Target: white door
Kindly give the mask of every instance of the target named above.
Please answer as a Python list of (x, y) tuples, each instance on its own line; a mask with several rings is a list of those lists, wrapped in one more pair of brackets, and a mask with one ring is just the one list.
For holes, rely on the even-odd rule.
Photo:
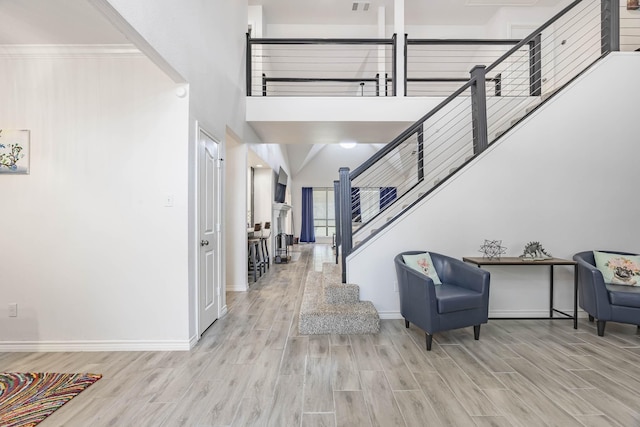
[(198, 296), (199, 326), (199, 334), (203, 333), (219, 316), (220, 280), (219, 244), (220, 224), (220, 204), (219, 200), (220, 190), (220, 182), (218, 148), (218, 143), (200, 129), (198, 145), (199, 165), (199, 292)]

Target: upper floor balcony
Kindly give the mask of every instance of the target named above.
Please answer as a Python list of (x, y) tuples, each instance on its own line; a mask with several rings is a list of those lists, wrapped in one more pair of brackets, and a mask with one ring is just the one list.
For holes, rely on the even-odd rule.
[[(349, 138), (366, 143), (383, 143), (388, 142), (470, 80), (470, 71), (478, 65), (487, 66), (496, 62), (538, 26), (514, 24), (507, 20), (509, 38), (481, 37), (492, 31), (458, 30), (465, 38), (421, 38), (429, 32), (437, 36), (448, 32), (406, 25), (399, 30), (411, 29), (415, 34), (390, 33), (388, 28), (377, 32), (388, 36), (380, 38), (336, 38), (316, 37), (294, 38), (254, 38), (247, 34), (246, 66), (247, 120), (266, 143), (335, 143)], [(538, 97), (551, 93), (567, 81), (563, 73), (593, 44), (600, 43), (601, 26), (589, 24), (580, 29), (580, 18), (589, 23), (592, 14), (600, 13), (594, 5), (585, 8), (576, 25), (579, 31), (567, 33), (551, 28), (519, 48), (517, 52), (486, 75), (488, 97), (505, 100), (517, 98)], [(620, 1), (620, 51), (631, 51), (640, 47), (640, 12), (626, 11), (626, 3)]]

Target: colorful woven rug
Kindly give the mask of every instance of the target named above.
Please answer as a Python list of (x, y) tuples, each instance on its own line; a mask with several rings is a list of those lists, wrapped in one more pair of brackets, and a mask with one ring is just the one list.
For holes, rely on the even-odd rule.
[(92, 384), (101, 378), (101, 375), (91, 374), (26, 373), (0, 373), (0, 427), (33, 427)]

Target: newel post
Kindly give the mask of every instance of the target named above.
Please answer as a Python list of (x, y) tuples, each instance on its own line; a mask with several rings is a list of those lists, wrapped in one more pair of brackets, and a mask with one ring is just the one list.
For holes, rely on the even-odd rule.
[(340, 201), (340, 188), (339, 186), (340, 182), (336, 180), (334, 183), (334, 194), (335, 216), (335, 240), (336, 260), (336, 264), (340, 263), (339, 262), (339, 258), (341, 242), (341, 220), (340, 214), (341, 210)]
[(470, 72), (473, 83), (471, 86), (471, 99), (474, 154), (478, 154), (484, 151), (488, 146), (487, 123), (486, 94), (486, 67), (483, 65), (476, 65)]
[(601, 0), (601, 53), (604, 54), (606, 53), (620, 50), (620, 15), (619, 0)]
[(530, 74), (530, 96), (541, 96), (542, 92), (542, 69), (541, 64), (542, 58), (541, 51), (542, 35), (539, 33), (533, 38), (529, 44)]
[(346, 258), (352, 249), (352, 221), (351, 214), (352, 210), (351, 189), (351, 183), (349, 175), (350, 169), (345, 167), (339, 169), (340, 203), (341, 238), (342, 270), (342, 282), (346, 284)]

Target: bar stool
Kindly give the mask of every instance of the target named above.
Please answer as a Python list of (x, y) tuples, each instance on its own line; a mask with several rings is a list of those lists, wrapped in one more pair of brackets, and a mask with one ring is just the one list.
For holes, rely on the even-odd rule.
[(258, 256), (260, 244), (260, 238), (248, 238), (248, 271), (252, 272), (254, 283), (262, 275), (262, 271), (259, 263)]
[[(262, 273), (266, 273), (267, 268), (266, 264), (264, 251), (263, 246), (261, 242), (262, 228), (262, 223), (256, 223), (254, 226), (254, 238), (259, 240), (257, 255), (257, 259), (259, 267)], [(259, 231), (260, 235), (257, 235)]]
[[(262, 249), (263, 258), (267, 269), (270, 269), (270, 256), (268, 248), (268, 240), (270, 236), (270, 228), (271, 222), (265, 222), (264, 229), (262, 230), (260, 238)], [(268, 229), (268, 233), (265, 236), (264, 231)]]

